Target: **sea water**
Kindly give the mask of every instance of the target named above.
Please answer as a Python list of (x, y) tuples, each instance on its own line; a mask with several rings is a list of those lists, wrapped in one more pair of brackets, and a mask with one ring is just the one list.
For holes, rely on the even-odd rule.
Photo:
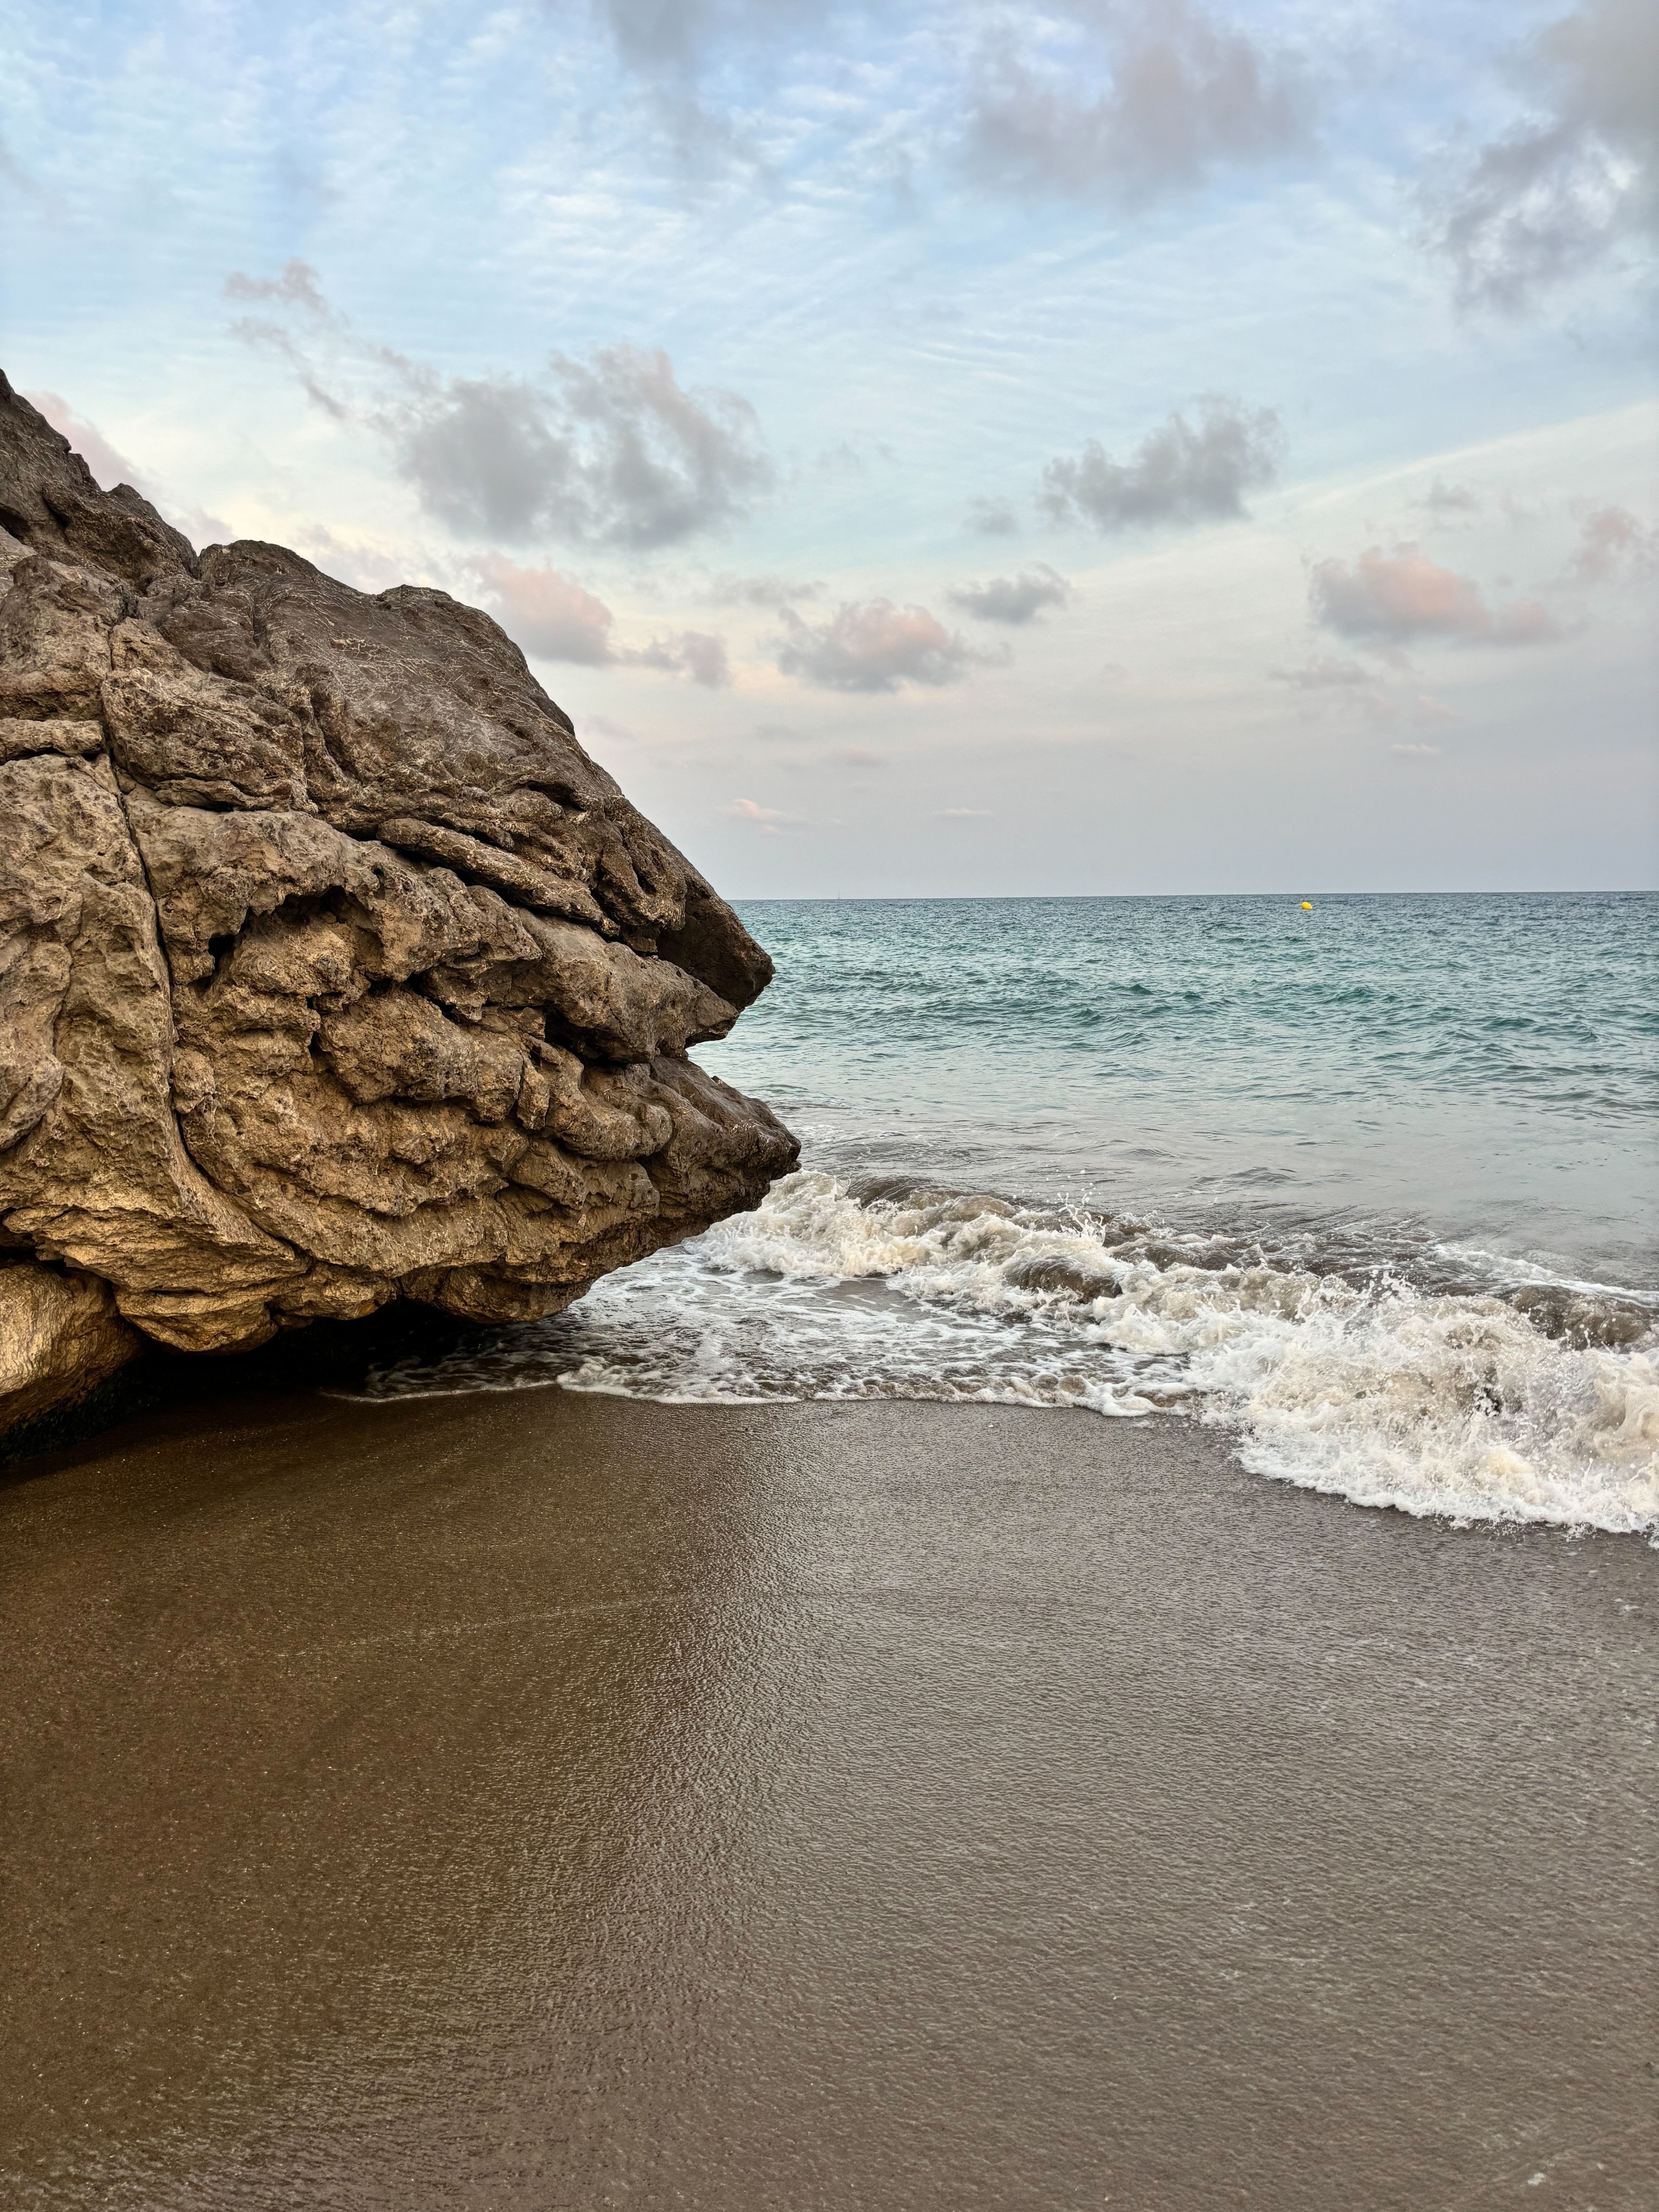
[(757, 1211), (604, 1281), (567, 1315), (378, 1375), (381, 1395), (549, 1385), (684, 1401), (906, 1397), (1079, 1407), (1119, 1419), (1193, 1418), (1228, 1425), (1248, 1468), (1368, 1504), (1449, 1516), (1659, 1533), (1659, 1016), (1653, 896), (1479, 896), (1133, 898), (747, 902), (740, 911), (777, 962), (776, 981), (726, 1041), (696, 1054), (709, 1071), (770, 1101), (803, 1139), (802, 1165)]

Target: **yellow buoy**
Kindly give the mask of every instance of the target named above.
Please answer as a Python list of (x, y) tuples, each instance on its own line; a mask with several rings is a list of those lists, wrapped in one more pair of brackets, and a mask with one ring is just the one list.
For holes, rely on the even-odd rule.
[(1313, 911), (1312, 902), (1304, 900), (1301, 903), (1301, 910), (1308, 912)]

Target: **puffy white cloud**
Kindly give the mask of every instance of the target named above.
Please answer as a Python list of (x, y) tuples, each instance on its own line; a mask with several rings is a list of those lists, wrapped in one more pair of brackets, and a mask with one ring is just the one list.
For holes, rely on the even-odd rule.
[(741, 517), (773, 475), (749, 404), (732, 392), (690, 393), (679, 386), (666, 353), (619, 345), (599, 349), (585, 362), (556, 353), (544, 379), (422, 377), (385, 402), (379, 417), (392, 439), (399, 468), (429, 511), (456, 530), (521, 541), (544, 532), (575, 542), (643, 550), (678, 542)]
[(1250, 410), (1219, 395), (1206, 395), (1198, 404), (1196, 425), (1178, 411), (1145, 437), (1127, 463), (1115, 461), (1092, 439), (1076, 458), (1057, 457), (1045, 468), (1036, 504), (1056, 522), (1085, 522), (1103, 532), (1161, 523), (1194, 524), (1243, 515), (1244, 490), (1270, 482), (1276, 474), (1284, 441), (1278, 413), (1271, 409)]
[(811, 685), (848, 691), (896, 691), (904, 684), (938, 687), (961, 680), (974, 663), (988, 657), (975, 653), (959, 635), (947, 631), (933, 613), (918, 605), (899, 605), (884, 598), (861, 604), (843, 603), (828, 620), (812, 624), (788, 608), (781, 611), (785, 633), (775, 655), (779, 670)]
[(980, 620), (1018, 626), (1032, 622), (1045, 608), (1063, 605), (1072, 595), (1068, 581), (1047, 563), (1040, 563), (1014, 578), (997, 578), (983, 584), (972, 584), (946, 592), (951, 603)]
[(1583, 271), (1620, 239), (1659, 228), (1659, 11), (1650, 0), (1585, 0), (1585, 3), (1534, 33), (1514, 57), (1514, 71), (1534, 98), (1530, 115), (1425, 188), (1425, 242), (1450, 263), (1462, 302), (1512, 311), (1522, 309), (1549, 288)]
[(1061, 64), (1035, 70), (1010, 33), (994, 41), (981, 55), (963, 151), (970, 173), (981, 181), (1022, 190), (1103, 195), (1132, 204), (1193, 185), (1217, 168), (1271, 160), (1304, 141), (1309, 132), (1301, 76), (1292, 60), (1186, 0), (1095, 0), (1065, 10), (1085, 27), (1084, 51), (1068, 50)]
[(315, 270), (293, 260), (276, 279), (255, 279), (236, 271), (226, 283), (229, 297), (274, 306), (288, 320), (243, 317), (234, 327), (243, 341), (284, 360), (313, 400), (342, 424), (368, 427), (390, 441), (396, 466), (428, 511), (457, 533), (517, 544), (550, 536), (574, 544), (649, 550), (740, 520), (775, 475), (751, 406), (730, 391), (687, 392), (664, 350), (623, 344), (599, 348), (583, 359), (556, 351), (538, 375), (441, 375), (428, 365), (362, 337), (325, 297)]
[(1437, 637), (1461, 642), (1518, 646), (1547, 641), (1562, 635), (1559, 621), (1537, 599), (1516, 601), (1498, 610), (1488, 605), (1478, 583), (1431, 560), (1413, 544), (1400, 544), (1389, 552), (1376, 545), (1365, 550), (1352, 565), (1333, 558), (1315, 564), (1310, 576), (1310, 600), (1317, 620), (1340, 635), (1395, 650), (1413, 641)]

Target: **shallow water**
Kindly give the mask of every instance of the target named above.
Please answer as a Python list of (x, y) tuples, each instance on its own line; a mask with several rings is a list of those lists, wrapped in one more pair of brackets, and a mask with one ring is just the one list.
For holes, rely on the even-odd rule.
[(1512, 896), (1266, 898), (752, 902), (743, 913), (777, 960), (778, 980), (726, 1042), (697, 1055), (714, 1073), (772, 1100), (804, 1139), (803, 1169), (750, 1215), (602, 1284), (568, 1316), (376, 1376), (376, 1395), (546, 1384), (674, 1400), (910, 1397), (1081, 1406), (1131, 1419), (1176, 1411), (1231, 1425), (1252, 1469), (1370, 1504), (1477, 1520), (1539, 1520), (1626, 1531), (1659, 1528), (1659, 1012), (1652, 896)]

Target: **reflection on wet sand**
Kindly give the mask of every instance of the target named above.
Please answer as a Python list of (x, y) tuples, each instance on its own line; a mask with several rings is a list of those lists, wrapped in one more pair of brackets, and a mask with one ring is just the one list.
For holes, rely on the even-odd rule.
[(1650, 1826), (1654, 1554), (1632, 1540), (1460, 1534), (1285, 1491), (1240, 1473), (1212, 1435), (1006, 1409), (912, 1406), (691, 1409), (535, 1394), (392, 1407), (253, 1399), (152, 1416), (0, 1492), (6, 1574), (5, 1799), (15, 2008), (3, 2062), (9, 2203), (71, 2208), (731, 2206), (1401, 2206), (1504, 2200), (1542, 2170), (1560, 2203), (1633, 2207), (1653, 2149), (1644, 2020), (1659, 1931), (1636, 1846)]

